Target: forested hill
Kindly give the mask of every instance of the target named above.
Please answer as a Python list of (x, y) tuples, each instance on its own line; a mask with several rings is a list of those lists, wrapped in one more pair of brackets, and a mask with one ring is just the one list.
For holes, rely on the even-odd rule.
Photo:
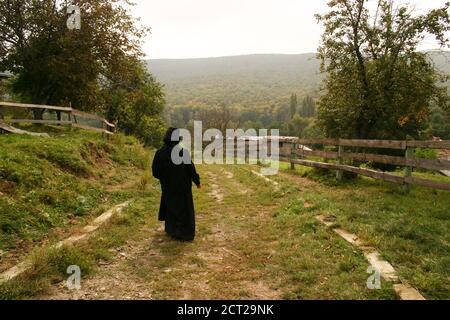
[(161, 81), (169, 81), (197, 77), (202, 77), (222, 75), (232, 75), (253, 74), (257, 76), (264, 75), (271, 76), (272, 72), (281, 73), (288, 75), (296, 74), (300, 71), (310, 74), (318, 71), (318, 63), (313, 53), (294, 55), (272, 54), (262, 54), (208, 58), (186, 59), (162, 59), (150, 60), (149, 63), (151, 70)]
[(315, 95), (320, 80), (319, 69), (319, 62), (313, 53), (295, 55), (268, 54), (237, 56), (214, 58), (168, 60), (152, 60), (148, 62), (150, 70), (157, 79), (165, 84), (168, 102), (168, 106), (194, 104), (223, 104), (227, 105), (234, 104), (239, 104), (245, 107), (260, 107), (283, 104), (288, 104), (290, 95), (295, 92), (301, 95), (305, 94)]
[[(149, 69), (157, 79), (166, 85), (166, 90), (168, 106), (205, 105), (226, 105), (239, 104), (245, 108), (255, 108), (285, 105), (289, 104), (290, 95), (295, 92), (299, 97), (307, 95), (316, 96), (320, 86), (319, 62), (314, 53), (292, 55), (276, 54), (264, 54), (210, 58), (188, 59), (158, 59), (148, 61)], [(429, 52), (431, 57), (439, 69), (448, 74), (450, 73), (450, 52), (443, 53)]]

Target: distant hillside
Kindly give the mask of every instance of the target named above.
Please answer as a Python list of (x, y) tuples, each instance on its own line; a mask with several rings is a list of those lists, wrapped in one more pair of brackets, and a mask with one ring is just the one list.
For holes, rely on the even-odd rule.
[(319, 69), (319, 61), (315, 58), (315, 54), (308, 54), (292, 55), (268, 54), (212, 58), (172, 60), (152, 60), (148, 62), (150, 70), (157, 79), (165, 84), (169, 106), (192, 104), (240, 104), (245, 107), (256, 107), (269, 106), (273, 104), (288, 103), (291, 92), (296, 92), (300, 95), (305, 94), (315, 94), (320, 80)]
[[(166, 85), (167, 100), (169, 106), (207, 104), (205, 105), (239, 104), (247, 108), (257, 108), (288, 104), (291, 93), (297, 93), (300, 98), (305, 95), (317, 95), (322, 77), (319, 73), (319, 62), (313, 53), (293, 55), (266, 54), (194, 59), (161, 59), (148, 61), (149, 69), (157, 79)], [(429, 52), (431, 57), (438, 68), (449, 75), (450, 72), (450, 52), (441, 53), (437, 52)]]

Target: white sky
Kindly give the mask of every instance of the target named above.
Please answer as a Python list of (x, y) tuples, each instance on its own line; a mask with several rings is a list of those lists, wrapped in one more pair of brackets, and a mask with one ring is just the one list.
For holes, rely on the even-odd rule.
[[(145, 42), (144, 50), (149, 58), (186, 58), (209, 57), (261, 53), (280, 53), (291, 54), (311, 52), (315, 52), (318, 46), (322, 29), (314, 17), (314, 13), (320, 13), (327, 9), (327, 0), (135, 0), (137, 5), (133, 10), (134, 15), (141, 18), (142, 24), (152, 28), (152, 34), (148, 36)], [(403, 0), (400, 2), (413, 4), (420, 12), (443, 5), (447, 0)], [(423, 48), (430, 49), (435, 47), (434, 42), (428, 41)]]

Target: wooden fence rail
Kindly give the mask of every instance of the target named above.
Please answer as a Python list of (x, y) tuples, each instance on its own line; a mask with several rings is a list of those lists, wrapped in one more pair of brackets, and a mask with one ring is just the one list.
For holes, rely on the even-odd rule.
[[(44, 105), (27, 104), (8, 102), (0, 102), (0, 108), (11, 108), (34, 109), (43, 109), (67, 114), (69, 120), (45, 120), (23, 119), (8, 119), (7, 122), (12, 124), (17, 123), (45, 124), (56, 125), (69, 125), (78, 128), (96, 131), (108, 134), (114, 134), (116, 131), (116, 125), (109, 122), (102, 117), (97, 115), (88, 113), (74, 109), (75, 108)], [(94, 127), (87, 124), (83, 124), (79, 123), (79, 118), (81, 118), (98, 121), (102, 124), (102, 128)]]
[[(446, 170), (450, 170), (450, 161), (442, 159), (431, 160), (429, 159), (422, 159), (414, 157), (414, 149), (419, 148), (444, 149), (450, 149), (450, 141), (406, 141), (384, 140), (360, 140), (338, 139), (299, 139), (296, 141), (280, 141), (280, 150), (291, 150), (281, 154), (281, 160), (290, 163), (293, 168), (296, 164), (316, 168), (336, 170), (338, 179), (342, 179), (344, 171), (403, 185), (406, 192), (410, 190), (411, 185), (417, 185), (437, 189), (450, 191), (450, 183), (419, 178), (411, 176), (413, 168), (417, 168), (440, 171)], [(344, 160), (371, 162), (382, 164), (386, 164), (405, 167), (403, 175), (398, 175), (350, 165), (344, 164)], [(366, 153), (346, 151), (350, 147), (354, 148), (375, 149), (386, 149), (403, 150), (405, 153), (404, 157), (376, 154), (366, 151)], [(317, 145), (338, 147), (338, 151), (334, 151), (312, 150), (304, 146), (319, 146)], [(309, 157), (322, 158), (329, 160), (334, 160), (338, 163), (319, 162), (305, 159)]]
[(344, 146), (356, 147), (377, 148), (392, 149), (405, 150), (408, 148), (418, 148), (441, 149), (450, 149), (450, 140), (440, 141), (420, 141), (412, 140), (408, 141), (396, 140), (362, 140), (340, 139), (299, 139), (295, 142), (298, 144), (305, 145), (321, 145)]

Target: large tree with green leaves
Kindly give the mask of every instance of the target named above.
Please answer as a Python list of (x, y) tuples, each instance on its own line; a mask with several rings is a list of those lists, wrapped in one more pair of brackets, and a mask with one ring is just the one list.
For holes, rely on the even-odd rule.
[(328, 3), (330, 10), (327, 14), (317, 16), (318, 20), (324, 24), (325, 29), (318, 55), (322, 62), (322, 71), (326, 73), (325, 90), (319, 102), (319, 122), (326, 132), (327, 136), (356, 138), (403, 139), (408, 135), (417, 137), (424, 125), (433, 104), (448, 108), (448, 97), (446, 89), (438, 83), (445, 79), (435, 69), (425, 52), (421, 52), (417, 49), (425, 37), (433, 36), (443, 48), (448, 45), (449, 17), (449, 4), (421, 15), (416, 14), (412, 8), (404, 4), (397, 4), (392, 0), (379, 0), (375, 10), (369, 10), (369, 2), (365, 0), (333, 0)]
[(69, 2), (81, 7), (82, 28), (78, 30), (69, 30), (66, 24), (68, 17), (67, 11), (68, 1), (48, 0), (37, 1), (29, 0), (9, 0), (0, 2), (0, 68), (12, 72), (17, 76), (13, 87), (29, 102), (44, 104), (48, 103), (57, 104), (69, 101), (86, 110), (95, 106), (99, 88), (99, 78), (110, 78), (114, 72), (122, 72), (117, 68), (124, 60), (141, 55), (139, 37), (145, 33), (145, 29), (140, 29), (136, 27), (132, 18), (122, 6), (123, 1), (96, 0), (92, 1), (80, 0)]
[[(136, 134), (147, 142), (154, 140), (148, 135), (159, 136), (163, 126), (160, 116), (164, 102), (162, 88), (147, 71), (141, 60), (144, 56), (141, 49), (142, 39), (149, 30), (139, 25), (128, 10), (132, 3), (128, 0), (40, 0), (8, 0), (0, 2), (0, 70), (10, 70), (15, 76), (12, 82), (12, 88), (24, 101), (39, 104), (70, 105), (82, 110), (104, 114), (111, 121), (119, 121), (119, 127), (130, 133)], [(70, 30), (67, 26), (69, 3), (78, 6), (81, 12), (81, 29)], [(35, 111), (35, 118), (42, 118), (42, 111)]]
[(446, 112), (438, 107), (433, 107), (431, 111), (431, 115), (428, 119), (427, 130), (426, 128), (426, 133), (428, 137), (437, 137), (448, 140), (450, 139), (450, 112)]
[(290, 118), (292, 119), (297, 114), (298, 108), (298, 103), (297, 96), (296, 94), (292, 94), (290, 100)]
[(303, 99), (300, 111), (300, 115), (303, 117), (310, 118), (315, 117), (316, 113), (316, 107), (315, 102), (313, 98), (309, 96), (307, 96)]
[(105, 105), (105, 114), (107, 118), (118, 122), (121, 129), (127, 134), (131, 134), (140, 137), (146, 144), (156, 146), (161, 142), (165, 131), (165, 125), (161, 116), (165, 103), (162, 85), (156, 81), (146, 70), (142, 62), (130, 60), (130, 66), (124, 69), (133, 71), (126, 77), (113, 78), (103, 84), (102, 94)]

